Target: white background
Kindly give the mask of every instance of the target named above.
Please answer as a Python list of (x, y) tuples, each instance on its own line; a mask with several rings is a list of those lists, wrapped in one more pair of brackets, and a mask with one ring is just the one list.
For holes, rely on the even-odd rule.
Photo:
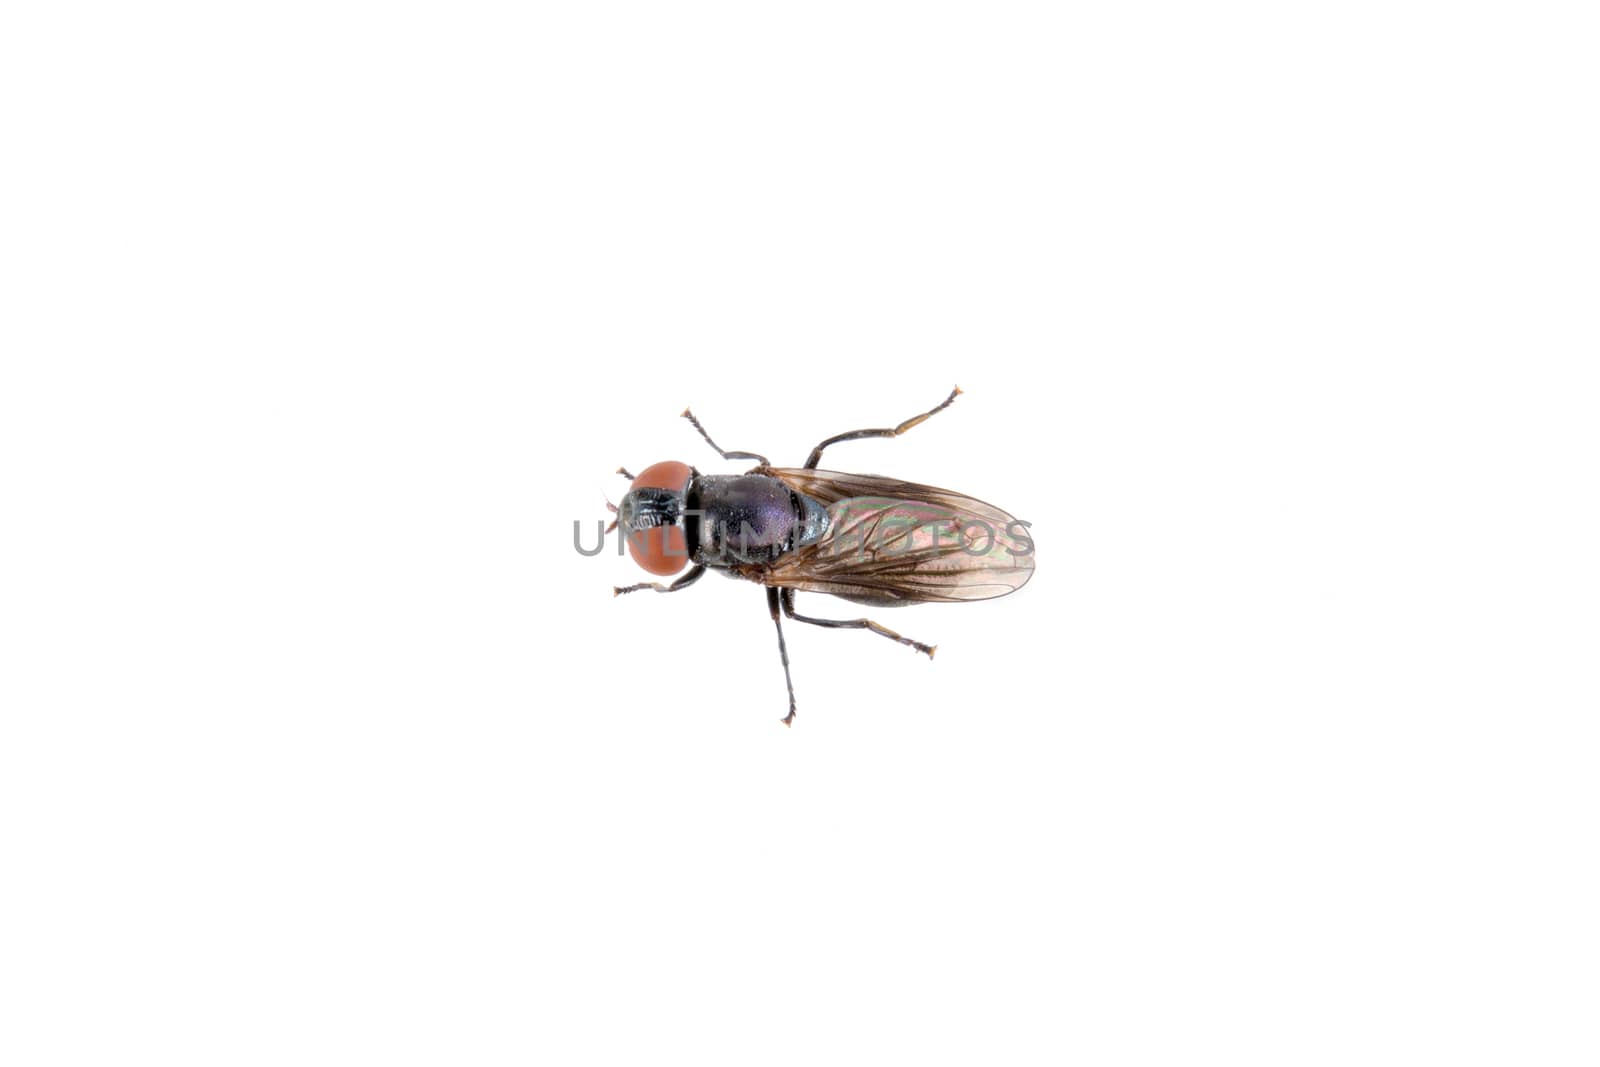
[[(1596, 648), (1596, 39), (1578, 4), (1102, 5), (388, 5), (11, 5), (0, 23), (0, 346), (0, 864), (0, 1059), (9, 1064), (1594, 1063), (1596, 1056)], [(941, 650), (933, 662), (868, 634), (789, 627), (801, 716), (785, 731), (782, 674), (760, 590), (714, 577), (675, 597), (609, 595), (640, 573), (625, 559), (576, 555), (571, 532), (626, 489), (611, 470), (674, 457), (726, 472), (677, 414), (690, 403), (722, 443), (796, 465), (823, 435), (903, 420), (961, 384), (966, 395), (903, 439), (838, 446), (827, 464), (935, 482), (990, 500), (1035, 523), (1039, 573), (1016, 597), (879, 614)], [(851, 605), (802, 596), (800, 610), (850, 618)]]

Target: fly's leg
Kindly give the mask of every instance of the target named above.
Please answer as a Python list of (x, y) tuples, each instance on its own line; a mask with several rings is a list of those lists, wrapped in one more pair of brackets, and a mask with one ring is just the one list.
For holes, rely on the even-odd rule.
[(785, 614), (793, 620), (829, 628), (855, 628), (866, 629), (908, 646), (933, 658), (937, 646), (931, 646), (905, 637), (877, 623), (867, 619), (841, 620), (822, 619), (797, 614), (794, 609), (794, 590), (785, 588), (781, 593), (782, 608)]
[(682, 414), (684, 418), (688, 419), (713, 450), (718, 452), (724, 460), (741, 459), (748, 459), (757, 461), (760, 469), (769, 468), (770, 464), (769, 460), (764, 456), (750, 452), (740, 451), (726, 451), (720, 448), (710, 437), (697, 418), (686, 408)]
[(705, 572), (706, 568), (702, 565), (697, 565), (667, 587), (655, 582), (641, 583), (625, 587), (614, 587), (614, 596), (647, 589), (651, 589), (659, 593), (667, 593), (679, 591), (697, 581)]
[(830, 445), (846, 441), (868, 438), (889, 438), (901, 435), (951, 404), (956, 397), (962, 392), (958, 385), (943, 402), (930, 410), (906, 420), (893, 428), (857, 430), (828, 438), (815, 447), (804, 466), (804, 469), (816, 469), (825, 448)]
[(767, 596), (769, 612), (777, 630), (779, 648), (784, 671), (789, 700), (788, 714), (780, 721), (787, 726), (791, 726), (796, 713), (796, 706), (788, 656), (779, 613), (780, 608), (779, 591), (776, 587), (767, 587)]

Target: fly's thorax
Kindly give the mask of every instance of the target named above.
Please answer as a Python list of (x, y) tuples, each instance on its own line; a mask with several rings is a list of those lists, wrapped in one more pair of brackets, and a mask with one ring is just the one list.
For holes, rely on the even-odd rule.
[(690, 525), (696, 528), (690, 539), (697, 545), (696, 561), (712, 566), (773, 561), (800, 546), (817, 541), (827, 529), (826, 509), (771, 476), (749, 474), (733, 476), (701, 476), (695, 480), (688, 500)]

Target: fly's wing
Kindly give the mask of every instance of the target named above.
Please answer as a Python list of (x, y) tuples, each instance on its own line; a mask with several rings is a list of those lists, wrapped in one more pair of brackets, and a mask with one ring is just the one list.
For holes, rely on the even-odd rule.
[(862, 603), (888, 605), (927, 601), (961, 602), (996, 598), (1021, 588), (1033, 574), (1033, 545), (1024, 525), (997, 507), (946, 489), (875, 476), (780, 467), (769, 473), (827, 508), (830, 528), (821, 540), (782, 557), (768, 569), (763, 580), (770, 585), (830, 594)]

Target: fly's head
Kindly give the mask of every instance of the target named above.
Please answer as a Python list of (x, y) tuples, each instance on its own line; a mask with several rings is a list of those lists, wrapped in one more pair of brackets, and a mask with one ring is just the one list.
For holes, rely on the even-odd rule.
[(646, 468), (636, 476), (617, 509), (617, 521), (634, 559), (647, 572), (662, 576), (676, 574), (689, 563), (685, 525), (686, 498), (693, 472), (687, 464), (674, 461), (663, 461)]

